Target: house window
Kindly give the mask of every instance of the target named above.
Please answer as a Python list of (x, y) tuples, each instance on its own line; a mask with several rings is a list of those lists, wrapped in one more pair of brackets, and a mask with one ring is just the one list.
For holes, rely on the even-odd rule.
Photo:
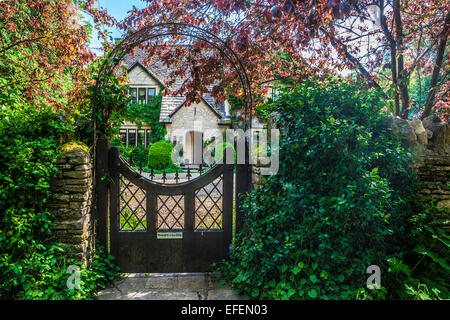
[(127, 145), (127, 130), (120, 130), (119, 133), (120, 134), (120, 138), (123, 144), (126, 145)]
[(132, 98), (132, 103), (136, 103), (143, 104), (151, 103), (154, 98), (156, 95), (156, 88), (129, 88), (129, 93)]
[(132, 129), (129, 129), (128, 132), (128, 146), (136, 146), (136, 130)]
[(148, 88), (147, 91), (147, 103), (149, 104), (153, 102), (155, 98), (156, 93), (156, 89), (154, 88)]
[(146, 89), (144, 88), (139, 88), (138, 93), (138, 103), (141, 104), (146, 104)]
[(138, 146), (146, 144), (145, 143), (145, 130), (138, 130), (137, 140), (137, 144)]
[(131, 96), (132, 100), (132, 104), (135, 104), (137, 100), (137, 89), (135, 88), (130, 88), (129, 91), (129, 95)]

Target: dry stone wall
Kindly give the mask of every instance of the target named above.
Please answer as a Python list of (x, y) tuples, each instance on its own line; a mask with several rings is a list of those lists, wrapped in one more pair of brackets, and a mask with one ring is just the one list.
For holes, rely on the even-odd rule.
[(55, 214), (55, 222), (53, 228), (52, 236), (64, 246), (70, 250), (86, 265), (90, 262), (92, 250), (94, 246), (93, 218), (91, 212), (93, 188), (92, 177), (92, 163), (87, 147), (70, 144), (63, 148), (62, 152), (55, 165), (59, 170), (58, 176), (51, 181), (51, 188), (52, 194), (47, 206), (51, 212)]
[[(450, 123), (442, 122), (437, 116), (431, 116), (424, 119), (408, 121), (397, 118), (393, 119), (394, 127), (397, 131), (405, 140), (413, 152), (417, 155), (417, 159), (413, 164), (417, 174), (422, 184), (420, 195), (434, 201), (437, 208), (441, 209), (441, 219), (445, 220), (449, 220), (448, 211), (450, 208)], [(450, 232), (450, 225), (445, 229)]]

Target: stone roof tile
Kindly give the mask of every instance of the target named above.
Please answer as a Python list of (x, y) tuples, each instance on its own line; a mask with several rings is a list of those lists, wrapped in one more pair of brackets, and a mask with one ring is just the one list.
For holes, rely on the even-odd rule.
[[(166, 82), (173, 69), (167, 66), (160, 60), (155, 57), (151, 59), (150, 63), (147, 63), (147, 56), (145, 51), (139, 48), (135, 53), (126, 55), (123, 59), (124, 64), (127, 69), (132, 68), (137, 63), (138, 63), (157, 78), (158, 81), (164, 84), (169, 92), (168, 94), (163, 96), (162, 99), (160, 117), (160, 121), (164, 121), (168, 116), (182, 104), (185, 102), (186, 98), (183, 96), (174, 96), (170, 94), (180, 88), (185, 80), (184, 78), (176, 78), (173, 84), (169, 87), (167, 87)], [(204, 94), (203, 99), (223, 117), (225, 113), (225, 108), (223, 103), (216, 103), (216, 100), (209, 94)]]

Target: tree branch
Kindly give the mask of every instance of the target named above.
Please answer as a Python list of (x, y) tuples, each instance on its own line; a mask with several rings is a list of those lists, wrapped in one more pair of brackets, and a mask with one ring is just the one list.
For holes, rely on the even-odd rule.
[(426, 100), (424, 111), (421, 117), (423, 119), (431, 114), (433, 105), (434, 105), (436, 95), (438, 87), (439, 74), (443, 63), (446, 46), (448, 38), (450, 23), (450, 13), (447, 12), (443, 30), (440, 37), (437, 52), (435, 63), (430, 84), (430, 88), (428, 92), (427, 101)]

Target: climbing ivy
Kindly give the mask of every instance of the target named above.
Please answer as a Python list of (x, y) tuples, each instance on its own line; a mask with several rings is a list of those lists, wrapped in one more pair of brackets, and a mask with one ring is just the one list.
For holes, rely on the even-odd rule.
[(126, 120), (136, 123), (139, 130), (144, 124), (150, 126), (152, 129), (150, 135), (150, 143), (162, 140), (166, 134), (166, 130), (164, 125), (159, 122), (161, 107), (162, 97), (160, 92), (150, 103), (144, 104), (132, 103), (128, 108), (125, 116)]

